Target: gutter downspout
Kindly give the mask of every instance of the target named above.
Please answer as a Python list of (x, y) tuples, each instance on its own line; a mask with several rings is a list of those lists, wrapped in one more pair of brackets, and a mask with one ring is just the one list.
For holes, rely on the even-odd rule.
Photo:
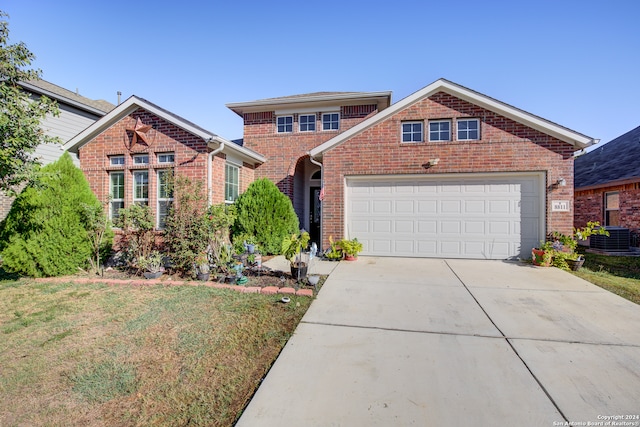
[[(308, 156), (309, 154), (309, 159), (311, 163), (320, 167), (321, 175), (321, 191), (323, 191), (324, 187), (324, 180), (323, 163), (317, 161), (311, 156), (310, 152), (307, 152)], [(323, 226), (323, 222), (322, 217), (321, 215), (320, 234), (320, 241), (318, 246), (319, 246), (318, 250), (322, 252), (322, 246)]]
[[(207, 186), (208, 206), (212, 206), (212, 185), (211, 181), (212, 173), (212, 167), (213, 157), (224, 149), (225, 145), (226, 144), (222, 141), (219, 142), (219, 147), (214, 150), (208, 154), (207, 161)], [(207, 141), (207, 145), (215, 139), (212, 137)]]

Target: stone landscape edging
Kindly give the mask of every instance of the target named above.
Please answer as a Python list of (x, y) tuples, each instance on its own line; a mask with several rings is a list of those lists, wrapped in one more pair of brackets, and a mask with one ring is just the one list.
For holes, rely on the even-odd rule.
[(77, 284), (99, 284), (101, 283), (113, 286), (143, 286), (156, 285), (179, 286), (206, 286), (218, 289), (229, 289), (244, 293), (256, 293), (269, 295), (280, 294), (313, 297), (313, 289), (296, 289), (292, 287), (278, 287), (274, 286), (260, 287), (248, 287), (211, 282), (166, 280), (156, 279), (113, 279), (79, 278), (55, 277), (53, 278), (36, 278), (35, 281), (39, 283), (65, 283), (69, 282)]

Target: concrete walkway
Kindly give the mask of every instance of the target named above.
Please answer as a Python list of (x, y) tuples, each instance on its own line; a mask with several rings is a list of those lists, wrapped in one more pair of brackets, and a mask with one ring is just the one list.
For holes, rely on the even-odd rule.
[[(606, 421), (608, 416), (640, 416), (640, 307), (556, 268), (540, 268), (514, 262), (362, 257), (356, 262), (339, 262), (240, 419), (237, 426), (489, 426), (502, 425), (547, 426)], [(623, 420), (640, 425), (639, 418)]]

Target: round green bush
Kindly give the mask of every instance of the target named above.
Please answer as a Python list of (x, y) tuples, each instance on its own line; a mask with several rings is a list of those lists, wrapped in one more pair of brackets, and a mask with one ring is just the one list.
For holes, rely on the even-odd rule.
[(250, 184), (246, 191), (238, 197), (235, 203), (237, 211), (237, 216), (234, 226), (233, 235), (246, 234), (255, 237), (256, 242), (263, 252), (267, 254), (280, 254), (282, 250), (282, 244), (283, 238), (299, 231), (299, 221), (289, 198), (280, 191), (274, 183), (265, 178), (257, 180)]
[(100, 203), (92, 192), (83, 172), (74, 165), (69, 153), (65, 153), (59, 160), (42, 168), (39, 181), (26, 187), (16, 199), (7, 217), (0, 227), (0, 249), (2, 256), (4, 270), (32, 277), (55, 276), (77, 273), (78, 268), (86, 268), (92, 255), (92, 246), (85, 226), (87, 205), (100, 207)]

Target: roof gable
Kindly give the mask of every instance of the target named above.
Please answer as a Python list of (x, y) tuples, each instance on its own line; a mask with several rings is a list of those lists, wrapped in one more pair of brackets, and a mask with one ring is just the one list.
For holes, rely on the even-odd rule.
[(140, 108), (145, 110), (174, 125), (202, 139), (216, 148), (222, 147), (224, 152), (238, 156), (247, 161), (254, 164), (258, 163), (262, 163), (266, 160), (262, 155), (225, 139), (189, 121), (142, 98), (131, 96), (126, 100), (97, 121), (75, 136), (64, 145), (64, 149), (73, 153), (77, 153), (82, 146), (90, 142), (97, 136), (122, 119)]
[(226, 106), (237, 114), (242, 117), (244, 113), (271, 111), (287, 111), (291, 109), (298, 110), (302, 108), (321, 108), (350, 105), (356, 105), (365, 103), (370, 104), (376, 104), (379, 111), (386, 109), (391, 103), (391, 91), (385, 91), (383, 92), (320, 92), (264, 99), (254, 101), (233, 103), (226, 104)]
[(575, 188), (595, 187), (619, 181), (634, 179), (640, 179), (640, 126), (585, 154), (577, 157), (574, 164), (575, 175), (574, 182)]
[(325, 152), (414, 104), (439, 92), (443, 92), (511, 119), (572, 145), (578, 149), (587, 147), (597, 142), (597, 140), (564, 127), (492, 98), (444, 79), (440, 79), (399, 101), (395, 104), (311, 150), (309, 154), (313, 157), (321, 156)]

